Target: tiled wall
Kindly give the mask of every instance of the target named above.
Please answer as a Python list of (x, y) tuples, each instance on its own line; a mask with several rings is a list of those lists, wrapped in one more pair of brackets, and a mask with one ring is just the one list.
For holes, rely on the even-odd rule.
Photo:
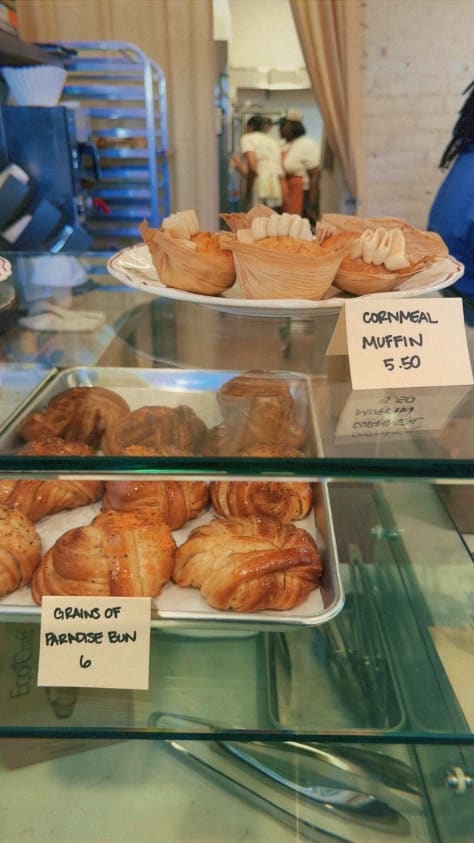
[(365, 171), (365, 198), (359, 210), (360, 215), (389, 215), (400, 216), (415, 225), (425, 227), (431, 201), (443, 176), (438, 167), (439, 160), (448, 141), (459, 110), (464, 100), (462, 92), (474, 77), (474, 0), (365, 0), (362, 10), (361, 102), (363, 156)]

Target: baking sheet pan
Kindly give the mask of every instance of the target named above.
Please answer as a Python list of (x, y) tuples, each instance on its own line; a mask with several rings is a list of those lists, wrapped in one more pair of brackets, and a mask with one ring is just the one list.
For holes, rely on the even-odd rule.
[[(14, 422), (0, 437), (0, 449), (9, 453), (21, 444), (16, 430), (27, 413), (42, 408), (58, 393), (73, 386), (101, 386), (115, 390), (125, 398), (132, 409), (147, 405), (175, 406), (185, 404), (193, 408), (209, 428), (222, 420), (215, 394), (223, 383), (238, 374), (228, 371), (200, 370), (91, 368), (80, 368), (61, 371), (25, 408), (22, 414), (16, 416)], [(282, 612), (272, 610), (250, 613), (231, 612), (214, 609), (207, 604), (197, 589), (184, 589), (172, 583), (166, 585), (159, 596), (152, 601), (152, 623), (158, 625), (167, 620), (179, 620), (191, 622), (231, 622), (237, 624), (250, 623), (254, 625), (293, 624), (320, 624), (335, 616), (342, 608), (344, 600), (329, 503), (323, 486), (315, 485), (315, 508), (305, 520), (294, 523), (310, 532), (316, 540), (324, 562), (324, 571), (321, 587), (312, 592), (305, 601), (295, 608)], [(36, 524), (45, 552), (66, 529), (87, 524), (101, 510), (99, 503), (46, 517)], [(289, 385), (294, 400), (298, 422), (305, 425), (308, 435), (309, 448), (313, 448), (314, 430), (307, 380), (304, 376), (280, 374)], [(24, 588), (0, 599), (0, 615), (38, 617), (41, 610), (33, 603), (29, 588)], [(216, 515), (211, 507), (196, 519), (189, 521), (182, 529), (172, 532), (179, 547), (193, 528), (212, 519)], [(152, 479), (149, 475), (141, 475), (139, 480)]]
[(23, 408), (31, 402), (46, 383), (57, 375), (57, 370), (43, 368), (36, 366), (22, 366), (3, 364), (0, 368), (0, 434), (11, 426), (16, 416), (22, 412)]

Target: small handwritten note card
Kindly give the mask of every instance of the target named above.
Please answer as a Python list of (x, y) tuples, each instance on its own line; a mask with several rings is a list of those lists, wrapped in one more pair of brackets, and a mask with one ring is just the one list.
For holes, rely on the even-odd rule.
[(452, 298), (390, 299), (361, 297), (347, 302), (341, 312), (326, 353), (330, 355), (348, 355), (353, 389), (378, 389), (382, 388), (468, 385), (474, 382), (467, 344), (461, 299)]
[(41, 630), (38, 675), (38, 686), (77, 687), (92, 687), (126, 689), (147, 689), (149, 684), (150, 618), (150, 598), (44, 597), (42, 603)]

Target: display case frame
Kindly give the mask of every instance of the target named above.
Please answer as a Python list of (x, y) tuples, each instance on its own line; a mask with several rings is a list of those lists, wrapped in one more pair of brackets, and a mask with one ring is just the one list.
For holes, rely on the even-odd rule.
[[(34, 299), (45, 304), (58, 297), (72, 310), (102, 310), (106, 325), (94, 336), (26, 331), (19, 320), (31, 305), (31, 291), (25, 283), (25, 256), (11, 256), (18, 295), (14, 321), (0, 337), (1, 357), (10, 368), (16, 365), (46, 365), (50, 373), (75, 366), (86, 366), (184, 368), (194, 352), (198, 371), (224, 359), (229, 372), (249, 369), (249, 339), (262, 344), (259, 365), (278, 372), (299, 371), (312, 383), (319, 451), (298, 461), (250, 460), (235, 457), (154, 459), (107, 457), (45, 459), (0, 453), (1, 478), (53, 477), (57, 474), (210, 477), (219, 473), (243, 479), (289, 477), (323, 483), (331, 502), (347, 604), (338, 616), (317, 628), (300, 629), (213, 622), (212, 626), (172, 620), (152, 631), (149, 691), (82, 691), (76, 698), (67, 688), (49, 695), (35, 684), (39, 626), (2, 617), (0, 675), (17, 677), (16, 694), (9, 685), (1, 706), (0, 731), (5, 758), (20, 757), (21, 741), (30, 743), (29, 757), (19, 774), (27, 781), (44, 771), (88, 768), (89, 759), (117, 758), (124, 749), (146, 755), (145, 744), (171, 753), (173, 774), (201, 783), (202, 760), (188, 765), (185, 748), (206, 751), (205, 800), (234, 793), (230, 775), (211, 771), (212, 743), (226, 742), (251, 751), (255, 741), (274, 754), (297, 743), (326, 752), (334, 775), (319, 780), (319, 787), (336, 787), (333, 758), (372, 761), (371, 750), (382, 765), (377, 775), (371, 767), (372, 797), (394, 758), (408, 765), (420, 791), (414, 800), (390, 802), (391, 786), (384, 782), (387, 804), (400, 807), (409, 824), (399, 839), (436, 843), (468, 843), (471, 826), (474, 729), (465, 702), (470, 680), (467, 672), (461, 685), (454, 651), (438, 633), (456, 629), (466, 641), (462, 655), (469, 660), (474, 586), (470, 524), (461, 524), (446, 489), (472, 490), (474, 459), (472, 387), (460, 391), (423, 434), (340, 441), (336, 426), (353, 393), (343, 375), (344, 359), (332, 370), (324, 353), (338, 314), (293, 320), (222, 315), (193, 305), (157, 301), (122, 287), (104, 273), (106, 256), (74, 255), (88, 273), (83, 288), (37, 288)], [(343, 820), (329, 823), (327, 806), (311, 828), (296, 821), (304, 780), (302, 771), (292, 798), (296, 809), (280, 830), (281, 811), (273, 832), (287, 842), (306, 836), (315, 840), (349, 839), (384, 839), (379, 829)], [(248, 781), (252, 782), (257, 800), (254, 840), (267, 840), (271, 802), (282, 785), (254, 770), (243, 789), (245, 810), (251, 810)], [(166, 818), (169, 841), (179, 840), (172, 819)], [(11, 772), (4, 761), (2, 775), (8, 792)], [(473, 329), (465, 325), (472, 358), (474, 348)], [(56, 761), (47, 753), (51, 740), (55, 745)], [(101, 840), (88, 830), (81, 839)], [(76, 754), (86, 741), (89, 752)], [(235, 825), (228, 843), (240, 833)], [(32, 747), (43, 747), (38, 759)], [(16, 418), (25, 411), (19, 403)]]

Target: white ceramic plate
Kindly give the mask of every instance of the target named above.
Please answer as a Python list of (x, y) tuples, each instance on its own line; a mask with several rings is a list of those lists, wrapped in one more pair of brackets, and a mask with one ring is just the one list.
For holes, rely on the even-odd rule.
[[(200, 304), (212, 309), (242, 314), (264, 316), (308, 316), (320, 311), (339, 310), (350, 296), (342, 293), (336, 287), (331, 287), (325, 299), (318, 301), (295, 299), (256, 300), (243, 298), (237, 283), (218, 297), (202, 295), (168, 287), (159, 280), (146, 244), (138, 244), (121, 250), (112, 256), (108, 261), (107, 267), (110, 274), (125, 285), (158, 297)], [(451, 285), (463, 275), (464, 269), (463, 265), (450, 256), (438, 260), (427, 270), (402, 283), (399, 288), (389, 293), (371, 294), (390, 298), (412, 298), (428, 295)]]

